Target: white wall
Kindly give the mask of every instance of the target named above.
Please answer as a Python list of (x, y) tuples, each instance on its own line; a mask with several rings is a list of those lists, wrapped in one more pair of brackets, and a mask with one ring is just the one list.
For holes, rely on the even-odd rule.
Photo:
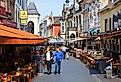
[(28, 15), (28, 22), (31, 21), (33, 21), (34, 25), (34, 34), (39, 35), (38, 31), (39, 32), (40, 31), (39, 28), (39, 16), (37, 15)]
[[(51, 30), (48, 30), (48, 26), (51, 24), (51, 20), (50, 20), (48, 15), (42, 19), (41, 22), (44, 24), (43, 27), (42, 33), (43, 32), (42, 34), (43, 35), (46, 37), (51, 36)], [(47, 21), (47, 23), (44, 23), (44, 21)], [(43, 34), (44, 33), (45, 31), (45, 34)]]

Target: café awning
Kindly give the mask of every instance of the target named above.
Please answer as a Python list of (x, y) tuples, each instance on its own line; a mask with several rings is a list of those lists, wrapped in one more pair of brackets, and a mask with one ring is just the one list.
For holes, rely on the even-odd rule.
[(16, 29), (2, 25), (0, 25), (0, 44), (35, 44), (44, 42), (44, 41), (48, 39), (37, 35), (32, 34), (18, 29)]
[(117, 30), (119, 31), (115, 31), (113, 32), (100, 35), (100, 38), (103, 39), (110, 38), (118, 36), (121, 36), (121, 30)]
[(88, 38), (78, 38), (74, 40), (72, 40), (72, 42), (81, 41), (86, 39)]

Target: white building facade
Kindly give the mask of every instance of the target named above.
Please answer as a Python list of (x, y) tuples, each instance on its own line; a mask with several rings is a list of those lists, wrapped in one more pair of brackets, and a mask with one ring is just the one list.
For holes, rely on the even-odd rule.
[(38, 35), (40, 35), (40, 30), (39, 25), (40, 15), (38, 11), (34, 2), (30, 2), (28, 6), (28, 28), (31, 33)]
[(40, 25), (41, 31), (41, 35), (47, 37), (51, 35), (48, 29), (49, 25), (51, 25), (51, 22), (52, 24), (50, 17), (52, 16), (48, 16), (48, 15), (44, 17), (41, 21), (41, 27)]

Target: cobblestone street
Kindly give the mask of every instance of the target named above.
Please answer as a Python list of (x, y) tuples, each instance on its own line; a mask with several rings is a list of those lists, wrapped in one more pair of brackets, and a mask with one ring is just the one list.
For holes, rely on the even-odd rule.
[[(43, 75), (38, 76), (33, 79), (33, 82), (97, 82), (97, 81), (96, 77), (95, 77), (91, 75), (90, 76), (89, 70), (84, 66), (85, 65), (81, 63), (78, 59), (71, 58), (68, 60), (64, 60), (62, 63), (62, 71), (60, 75), (57, 74), (57, 75), (52, 74), (50, 75), (43, 74)], [(53, 67), (54, 69), (54, 66)]]

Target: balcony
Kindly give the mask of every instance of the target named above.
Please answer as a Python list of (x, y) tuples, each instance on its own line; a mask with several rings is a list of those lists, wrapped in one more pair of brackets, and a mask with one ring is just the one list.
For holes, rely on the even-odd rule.
[(77, 31), (79, 29), (76, 27), (69, 27), (68, 26), (67, 31)]

